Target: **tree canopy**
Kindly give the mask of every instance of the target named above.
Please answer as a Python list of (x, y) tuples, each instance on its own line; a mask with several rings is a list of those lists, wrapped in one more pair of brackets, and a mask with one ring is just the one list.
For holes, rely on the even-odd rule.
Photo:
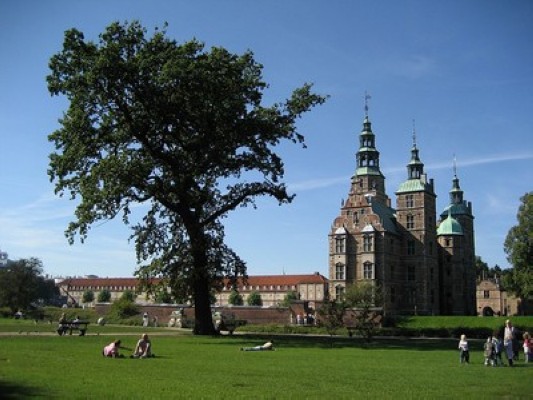
[[(97, 43), (85, 39), (83, 33), (76, 29), (66, 31), (62, 50), (50, 58), (50, 73), (46, 78), (51, 95), (64, 95), (70, 103), (60, 122), (60, 128), (48, 136), (56, 149), (50, 156), (49, 175), (55, 186), (55, 193), (79, 200), (74, 218), (65, 233), (72, 244), (77, 234), (83, 242), (93, 224), (121, 216), (125, 224), (130, 224), (139, 262), (144, 263), (137, 272), (140, 277), (162, 276), (178, 298), (178, 291), (192, 297), (195, 305), (195, 334), (210, 334), (214, 332), (210, 309), (209, 290), (220, 285), (224, 276), (245, 274), (245, 264), (234, 251), (225, 245), (222, 219), (232, 210), (240, 206), (254, 205), (259, 196), (271, 196), (281, 203), (290, 203), (293, 198), (283, 182), (284, 164), (274, 148), (283, 141), (304, 145), (304, 136), (297, 131), (296, 120), (305, 112), (325, 101), (325, 97), (312, 93), (310, 83), (295, 89), (288, 100), (268, 106), (262, 105), (264, 91), (268, 86), (262, 79), (262, 65), (256, 62), (251, 51), (236, 56), (220, 46), (207, 50), (201, 42), (193, 40), (180, 44), (167, 37), (166, 31), (157, 29), (150, 37), (139, 22), (113, 23), (100, 35)], [(142, 219), (130, 221), (134, 204), (143, 204), (146, 211)]]
[(509, 230), (504, 243), (504, 249), (508, 257), (508, 261), (512, 264), (513, 268), (509, 273), (505, 275), (505, 285), (507, 289), (513, 292), (519, 297), (525, 299), (531, 299), (533, 296), (533, 192), (530, 192), (521, 197), (521, 203), (518, 210), (517, 217), (518, 223)]
[(11, 263), (6, 267), (0, 269), (0, 306), (5, 306), (10, 308), (14, 313), (18, 310), (29, 310), (31, 303), (47, 303), (56, 299), (58, 292), (53, 280), (45, 278), (42, 274), (43, 270), (41, 260), (34, 258), (22, 259)]
[(263, 302), (261, 296), (259, 292), (254, 290), (250, 294), (247, 298), (247, 304), (250, 306), (262, 306), (263, 304)]

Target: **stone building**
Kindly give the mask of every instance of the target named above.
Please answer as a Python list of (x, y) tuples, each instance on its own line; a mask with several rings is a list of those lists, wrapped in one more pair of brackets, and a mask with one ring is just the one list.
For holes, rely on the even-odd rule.
[[(236, 283), (236, 289), (243, 298), (245, 304), (250, 293), (257, 292), (260, 296), (264, 307), (278, 306), (289, 292), (295, 292), (300, 300), (307, 302), (312, 307), (323, 300), (328, 289), (328, 279), (317, 272), (313, 274), (289, 275), (249, 276), (246, 280), (238, 279)], [(57, 286), (60, 290), (60, 294), (66, 297), (68, 302), (72, 304), (82, 304), (83, 294), (88, 291), (93, 292), (95, 301), (101, 291), (106, 290), (110, 292), (111, 296), (110, 303), (119, 298), (126, 289), (136, 294), (136, 303), (147, 305), (153, 304), (153, 298), (148, 297), (145, 293), (138, 293), (138, 286), (139, 282), (137, 278), (69, 278), (58, 281)], [(216, 306), (222, 307), (228, 305), (228, 299), (232, 289), (228, 283), (220, 292), (215, 294)], [(157, 284), (157, 279), (154, 279), (154, 284)]]
[[(256, 292), (260, 294), (263, 307), (270, 307), (276, 306), (283, 302), (288, 292), (295, 292), (299, 300), (306, 301), (313, 309), (317, 303), (321, 303), (324, 299), (328, 289), (328, 279), (317, 272), (313, 274), (287, 275), (249, 276), (246, 280), (238, 279), (237, 284), (237, 291), (243, 298), (245, 305), (251, 293)], [(216, 306), (226, 306), (232, 289), (227, 285), (222, 291), (216, 294)]]
[(340, 298), (348, 286), (361, 281), (368, 281), (380, 287), (384, 295), (383, 309), (385, 313), (432, 315), (446, 314), (475, 315), (476, 311), (475, 295), (474, 240), (473, 216), (471, 204), (464, 201), (457, 176), (453, 180), (449, 203), (437, 221), (436, 196), (433, 180), (428, 178), (424, 170), (424, 165), (420, 159), (414, 132), (410, 160), (407, 166), (407, 178), (396, 191), (396, 208), (392, 208), (391, 201), (385, 190), (385, 178), (380, 169), (380, 155), (368, 115), (366, 115), (359, 138), (359, 149), (356, 156), (356, 170), (351, 179), (348, 197), (342, 203), (339, 216), (334, 220), (329, 235), (329, 269), (330, 293), (333, 298)]
[(510, 315), (527, 314), (526, 309), (524, 309), (525, 303), (524, 304), (517, 298), (505, 290), (500, 284), (499, 279), (483, 279), (478, 282), (476, 294), (477, 302), (477, 314), (481, 316), (504, 315)]

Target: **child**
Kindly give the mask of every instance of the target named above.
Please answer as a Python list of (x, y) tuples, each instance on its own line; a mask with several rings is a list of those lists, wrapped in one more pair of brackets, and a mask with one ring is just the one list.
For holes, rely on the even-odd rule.
[(499, 334), (496, 332), (493, 337), (494, 358), (494, 365), (497, 366), (503, 366), (503, 363), (501, 355), (503, 346), (502, 342), (499, 338)]
[(486, 366), (490, 366), (488, 365), (494, 366), (494, 348), (493, 344), (492, 337), (489, 336), (484, 346), (484, 354), (485, 360), (484, 365)]
[(460, 362), (461, 364), (465, 363), (469, 364), (469, 351), (468, 342), (465, 334), (462, 334), (459, 342), (458, 347), (460, 351)]
[(531, 346), (531, 338), (529, 333), (525, 332), (523, 335), (524, 342), (523, 343), (523, 347), (525, 363), (528, 363), (530, 360), (532, 355), (531, 352), (532, 351)]
[(121, 342), (120, 340), (116, 340), (104, 347), (103, 352), (102, 351), (103, 356), (108, 357), (117, 358), (122, 356), (119, 353), (119, 349), (121, 346)]

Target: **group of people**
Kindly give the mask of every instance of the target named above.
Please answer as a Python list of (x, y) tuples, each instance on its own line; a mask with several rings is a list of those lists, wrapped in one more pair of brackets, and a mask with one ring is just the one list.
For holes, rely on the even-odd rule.
[[(156, 356), (152, 352), (151, 342), (146, 333), (141, 336), (141, 337), (137, 342), (132, 354), (130, 357), (133, 358), (147, 358)], [(128, 348), (121, 345), (121, 340), (116, 340), (105, 346), (102, 352), (104, 357), (118, 358), (124, 356), (120, 353), (120, 349), (131, 350)]]
[[(505, 354), (509, 366), (512, 367), (519, 354), (515, 350), (517, 346), (515, 342), (517, 333), (510, 320), (506, 320), (503, 335), (503, 341), (499, 338), (499, 333), (495, 332), (494, 336), (489, 336), (484, 344), (484, 365), (489, 366), (503, 366), (502, 354)], [(522, 336), (523, 340), (522, 345), (525, 363), (533, 360), (533, 340), (528, 332), (524, 332)], [(470, 359), (469, 354), (469, 347), (466, 335), (462, 334), (458, 346), (460, 353), (460, 363), (469, 363)]]

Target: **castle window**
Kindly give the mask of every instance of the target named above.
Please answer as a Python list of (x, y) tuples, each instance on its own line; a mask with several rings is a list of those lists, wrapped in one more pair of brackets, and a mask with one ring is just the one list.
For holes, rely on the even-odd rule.
[(335, 239), (335, 252), (338, 253), (344, 253), (345, 251), (345, 237), (343, 236), (337, 236)]
[(340, 300), (341, 299), (344, 297), (344, 287), (339, 285), (335, 287), (335, 289), (336, 299)]
[(406, 195), (406, 207), (409, 208), (413, 208), (414, 206), (414, 196), (412, 195)]
[(432, 304), (436, 303), (435, 302), (435, 293), (433, 289), (431, 289), (430, 296), (431, 305)]
[(407, 270), (407, 277), (408, 281), (414, 281), (416, 278), (416, 270), (414, 265), (408, 265)]
[(413, 240), (409, 240), (407, 244), (407, 254), (410, 255), (414, 255), (415, 253), (415, 241)]
[(484, 293), (484, 298), (486, 299), (490, 298), (490, 291), (485, 290)]
[(335, 267), (335, 279), (340, 280), (344, 280), (345, 278), (345, 268), (344, 264), (340, 263), (337, 263)]
[(406, 225), (407, 229), (414, 229), (415, 225), (414, 220), (414, 216), (412, 215), (407, 215), (407, 223)]
[(396, 288), (392, 287), (390, 289), (390, 302), (393, 303), (397, 300), (396, 299), (395, 289)]
[(412, 288), (408, 288), (410, 289), (407, 289), (407, 300), (409, 304), (415, 304), (416, 302), (416, 289)]
[(372, 236), (370, 235), (364, 235), (363, 246), (363, 251), (368, 252), (372, 251)]
[(369, 280), (369, 279), (373, 279), (374, 273), (374, 271), (373, 264), (369, 262), (365, 262), (363, 266), (363, 278)]

